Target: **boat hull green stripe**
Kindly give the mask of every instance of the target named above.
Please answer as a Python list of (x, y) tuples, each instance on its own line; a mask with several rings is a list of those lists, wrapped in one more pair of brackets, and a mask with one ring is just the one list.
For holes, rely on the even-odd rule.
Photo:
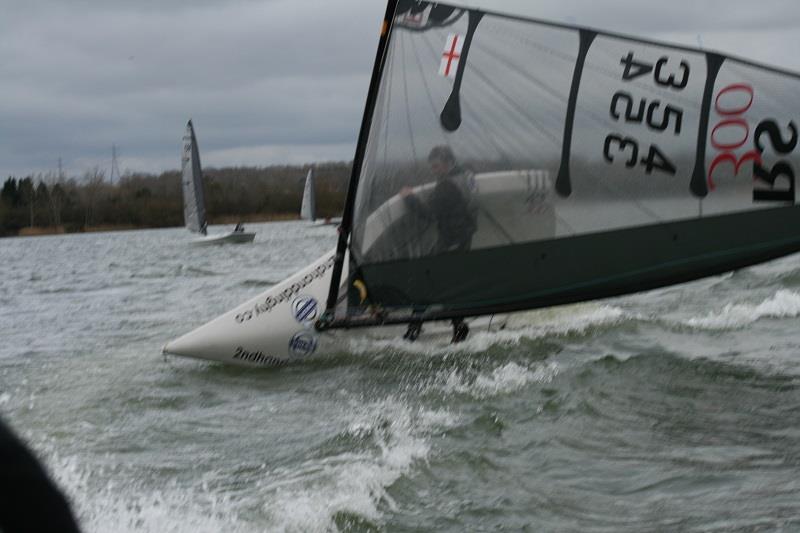
[[(626, 294), (705, 277), (800, 251), (800, 207), (785, 207), (663, 224), (459, 253), (451, 253), (410, 261), (362, 265), (362, 277), (372, 295), (389, 310), (396, 307), (407, 311), (381, 318), (344, 320), (334, 326), (347, 327), (409, 320), (407, 309), (410, 304), (427, 319), (467, 316), (542, 307)], [(435, 304), (448, 301), (447, 308)]]

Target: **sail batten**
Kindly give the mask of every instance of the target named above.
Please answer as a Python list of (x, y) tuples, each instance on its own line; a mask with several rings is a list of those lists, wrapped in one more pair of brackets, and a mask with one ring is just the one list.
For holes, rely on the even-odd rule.
[[(334, 280), (327, 308), (338, 327), (452, 317), (531, 308), (622, 294), (711, 275), (800, 250), (800, 228), (795, 181), (800, 162), (797, 126), (800, 122), (800, 74), (720, 53), (601, 31), (437, 3), (404, 1), (391, 15), (370, 97), (340, 243), (347, 243), (350, 277)], [(366, 290), (352, 291), (353, 281)]]

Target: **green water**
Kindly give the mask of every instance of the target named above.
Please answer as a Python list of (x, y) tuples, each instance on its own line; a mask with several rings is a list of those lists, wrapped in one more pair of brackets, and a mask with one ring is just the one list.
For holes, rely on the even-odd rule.
[(230, 308), (320, 256), (333, 242), (332, 230), (295, 223), (260, 224), (254, 246), (192, 249), (183, 229), (0, 240), (0, 415), (31, 444), (72, 502), (85, 531), (215, 532), (296, 531), (800, 531), (800, 260), (795, 257), (695, 283), (628, 297), (515, 316), (510, 331), (475, 335), (459, 347), (355, 339), (339, 354), (276, 370), (249, 370), (160, 356), (160, 348), (167, 341)]

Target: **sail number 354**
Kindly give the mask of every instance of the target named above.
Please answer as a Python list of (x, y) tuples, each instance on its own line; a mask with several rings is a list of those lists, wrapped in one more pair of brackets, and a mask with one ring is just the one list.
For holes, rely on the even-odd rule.
[[(659, 132), (671, 132), (675, 135), (680, 135), (684, 112), (681, 108), (671, 104), (664, 105), (660, 99), (635, 98), (630, 92), (620, 90), (613, 95), (610, 106), (610, 115), (615, 121), (636, 124), (645, 124), (649, 129)], [(676, 167), (655, 143), (646, 147), (646, 154), (640, 159), (641, 148), (638, 139), (617, 133), (611, 133), (605, 138), (603, 154), (606, 161), (611, 164), (615, 161), (615, 156), (626, 155), (625, 166), (631, 168), (641, 164), (648, 175), (658, 171), (671, 175), (676, 175)], [(633, 51), (621, 58), (620, 63), (624, 68), (622, 74), (622, 81), (630, 82), (639, 78), (652, 75), (653, 83), (659, 87), (682, 91), (688, 84), (690, 73), (690, 67), (687, 61), (681, 60), (674, 68), (670, 68), (670, 59), (666, 56), (659, 58), (655, 63), (651, 63), (635, 59)]]

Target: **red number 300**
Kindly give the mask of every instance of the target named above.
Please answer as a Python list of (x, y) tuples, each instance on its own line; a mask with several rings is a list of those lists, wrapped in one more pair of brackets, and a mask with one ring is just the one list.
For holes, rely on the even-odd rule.
[[(738, 157), (734, 152), (746, 143), (750, 134), (749, 126), (746, 120), (740, 116), (750, 109), (754, 100), (754, 91), (751, 85), (745, 84), (732, 84), (722, 89), (718, 94), (715, 100), (715, 109), (718, 114), (724, 117), (730, 117), (719, 122), (713, 129), (711, 135), (711, 145), (720, 152), (711, 163), (708, 173), (707, 182), (710, 190), (715, 190), (713, 175), (717, 166), (725, 162), (733, 163), (734, 168), (734, 175), (737, 175), (742, 165), (746, 162), (751, 161), (761, 165), (761, 153), (755, 149), (745, 153)], [(721, 143), (716, 134), (726, 128), (740, 128), (744, 134), (742, 141)], [(720, 99), (727, 93), (745, 93), (748, 97), (746, 104), (732, 107), (724, 106)]]

